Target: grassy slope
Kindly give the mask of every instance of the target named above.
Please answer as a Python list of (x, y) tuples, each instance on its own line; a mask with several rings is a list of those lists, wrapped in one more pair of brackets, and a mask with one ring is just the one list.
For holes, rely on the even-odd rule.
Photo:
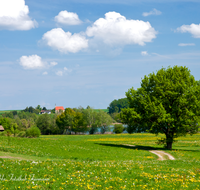
[[(134, 134), (132, 135), (125, 134), (121, 135), (96, 135), (74, 136), (42, 136), (37, 139), (27, 139), (11, 138), (9, 146), (7, 137), (0, 137), (0, 150), (5, 151), (10, 155), (16, 157), (26, 157), (26, 159), (35, 160), (35, 162), (23, 160), (21, 161), (1, 159), (0, 174), (5, 174), (7, 179), (13, 173), (16, 177), (35, 174), (35, 178), (45, 179), (42, 181), (37, 181), (37, 186), (29, 181), (21, 182), (23, 181), (0, 181), (0, 188), (9, 187), (27, 189), (32, 187), (40, 189), (93, 189), (171, 189), (200, 189), (200, 134), (180, 138), (178, 142), (174, 144), (172, 151), (163, 150), (173, 155), (177, 159), (174, 161), (158, 161), (156, 156), (147, 151), (150, 149), (163, 149), (162, 147), (155, 144), (157, 137), (151, 134)], [(133, 144), (138, 146), (130, 147), (123, 144)]]

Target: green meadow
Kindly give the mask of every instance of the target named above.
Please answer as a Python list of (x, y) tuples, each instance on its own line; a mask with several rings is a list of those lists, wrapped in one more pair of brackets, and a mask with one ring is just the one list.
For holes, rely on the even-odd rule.
[[(157, 136), (146, 133), (141, 134), (101, 135), (76, 135), (42, 136), (36, 139), (32, 138), (0, 137), (0, 189), (86, 189), (159, 189), (200, 189), (200, 134), (180, 138), (173, 145), (173, 151), (166, 150), (161, 146), (156, 144), (157, 138), (164, 137), (161, 135)], [(176, 160), (158, 160), (158, 156), (148, 151), (151, 150), (161, 150), (174, 156)]]

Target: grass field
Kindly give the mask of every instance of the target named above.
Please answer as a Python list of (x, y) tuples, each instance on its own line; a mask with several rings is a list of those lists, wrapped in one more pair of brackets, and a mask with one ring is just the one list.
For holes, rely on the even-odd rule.
[[(177, 189), (200, 189), (200, 134), (178, 138), (179, 141), (174, 144), (172, 151), (166, 150), (155, 144), (158, 137), (162, 137), (161, 135), (157, 137), (151, 134), (145, 133), (141, 134), (103, 135), (91, 135), (75, 136), (71, 135), (65, 136), (42, 136), (38, 139), (14, 138), (0, 137), (0, 189), (85, 189)], [(169, 160), (159, 161), (157, 156), (147, 150), (162, 150), (174, 156), (176, 160)], [(127, 146), (129, 145), (136, 145), (135, 147)]]
[(109, 109), (93, 109), (97, 112), (99, 112), (99, 110), (101, 110), (107, 113), (108, 113)]

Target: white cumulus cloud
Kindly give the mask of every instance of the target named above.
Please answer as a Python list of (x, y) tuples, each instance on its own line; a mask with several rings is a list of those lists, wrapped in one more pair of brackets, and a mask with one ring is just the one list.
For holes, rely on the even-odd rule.
[(45, 71), (44, 73), (43, 71), (43, 75), (47, 75), (49, 73)]
[(65, 67), (63, 68), (65, 69), (57, 71), (56, 74), (56, 75), (61, 76), (62, 76), (67, 73), (70, 73), (72, 70)]
[(179, 43), (178, 46), (195, 46), (195, 44), (193, 43)]
[(142, 15), (146, 17), (146, 16), (155, 15), (161, 15), (162, 13), (162, 12), (154, 8), (152, 11), (148, 12), (144, 12)]
[(200, 23), (199, 25), (197, 24), (193, 24), (189, 25), (182, 25), (181, 27), (177, 28), (177, 31), (180, 32), (184, 33), (188, 32), (192, 34), (194, 38), (200, 38)]
[(146, 42), (150, 42), (155, 38), (157, 33), (150, 23), (139, 20), (129, 20), (125, 17), (118, 13), (114, 12), (109, 12), (105, 14), (105, 18), (100, 18), (94, 22), (92, 26), (87, 28), (86, 33), (88, 37), (94, 37), (94, 39), (104, 42), (107, 45), (113, 46), (118, 45), (137, 44), (141, 45), (145, 45)]
[(143, 51), (142, 50), (141, 55), (145, 56), (149, 54), (148, 53), (147, 51)]
[(36, 55), (32, 55), (30, 56), (22, 56), (19, 61), (19, 64), (25, 69), (37, 69), (50, 68), (48, 67), (57, 65), (57, 63), (55, 62), (51, 62), (49, 65), (46, 61), (42, 60), (42, 58), (40, 56)]
[(66, 11), (62, 11), (56, 16), (55, 17), (55, 21), (58, 23), (68, 25), (78, 25), (82, 23), (77, 14), (72, 12), (69, 12), (65, 10)]
[(5, 30), (3, 29), (10, 30), (31, 30), (29, 29), (34, 28), (38, 25), (36, 21), (31, 19), (28, 14), (29, 14), (29, 9), (27, 5), (25, 5), (25, 0), (0, 0), (0, 30)]
[(58, 71), (57, 70), (56, 75), (61, 76), (63, 76), (63, 71)]
[(55, 62), (51, 62), (50, 65), (53, 66), (57, 65), (59, 63)]
[(79, 51), (88, 47), (88, 40), (81, 34), (76, 34), (76, 33), (72, 35), (70, 32), (66, 32), (62, 29), (60, 28), (56, 28), (49, 31), (44, 34), (42, 39), (45, 43), (46, 44), (52, 48), (57, 50), (63, 53), (67, 53), (70, 52), (75, 53)]

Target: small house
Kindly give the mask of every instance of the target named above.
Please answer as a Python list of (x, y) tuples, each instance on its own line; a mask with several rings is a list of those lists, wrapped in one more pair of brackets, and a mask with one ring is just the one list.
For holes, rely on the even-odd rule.
[(4, 130), (3, 126), (1, 124), (0, 126), (0, 132), (3, 132)]
[(42, 111), (38, 114), (51, 114), (51, 110), (40, 110)]

